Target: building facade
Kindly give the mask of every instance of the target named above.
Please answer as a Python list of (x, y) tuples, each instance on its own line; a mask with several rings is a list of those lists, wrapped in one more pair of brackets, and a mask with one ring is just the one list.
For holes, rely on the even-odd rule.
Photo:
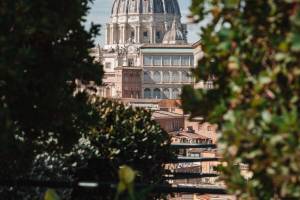
[(112, 5), (111, 16), (109, 21), (106, 25), (106, 34), (105, 45), (102, 51), (102, 60), (105, 73), (103, 81), (104, 85), (100, 92), (101, 96), (111, 98), (135, 98), (154, 99), (178, 99), (180, 95), (182, 86), (195, 83), (190, 74), (191, 69), (195, 67), (195, 64), (202, 55), (202, 51), (199, 43), (191, 44), (187, 44), (187, 28), (186, 24), (181, 23), (181, 15), (179, 5), (177, 0), (113, 0)]
[(193, 84), (193, 80), (190, 72), (194, 65), (194, 49), (192, 45), (174, 45), (158, 44), (152, 45), (148, 44), (142, 46), (141, 49), (143, 72), (143, 85), (142, 83), (143, 98), (164, 99), (179, 99), (181, 92), (183, 86)]

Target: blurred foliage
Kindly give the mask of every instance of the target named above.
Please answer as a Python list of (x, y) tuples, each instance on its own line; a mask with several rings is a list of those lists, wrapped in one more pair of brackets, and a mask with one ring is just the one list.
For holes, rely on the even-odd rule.
[[(0, 178), (21, 178), (30, 173), (36, 155), (42, 152), (52, 152), (69, 151), (84, 131), (88, 131), (90, 126), (96, 123), (99, 117), (90, 115), (89, 112), (93, 107), (87, 104), (87, 96), (83, 94), (74, 95), (75, 79), (79, 79), (83, 82), (94, 82), (100, 85), (102, 76), (102, 68), (90, 55), (89, 49), (93, 47), (93, 37), (99, 33), (99, 26), (92, 25), (88, 31), (84, 26), (85, 18), (88, 12), (90, 0), (69, 0), (63, 1), (53, 0), (49, 1), (29, 0), (0, 0), (0, 7), (0, 137)], [(5, 192), (1, 190), (1, 199), (27, 199), (24, 197), (20, 197), (10, 188)]]
[[(100, 84), (102, 76), (102, 68), (90, 55), (89, 49), (93, 47), (93, 37), (99, 33), (99, 26), (93, 25), (87, 31), (84, 26), (85, 18), (88, 12), (90, 0), (44, 1), (34, 0), (30, 1), (20, 0), (0, 0), (0, 24), (1, 28), (0, 37), (0, 144), (0, 158), (6, 162), (0, 162), (0, 176), (16, 178), (23, 175), (30, 167), (34, 154), (45, 151), (54, 151), (69, 150), (75, 141), (80, 137), (80, 133), (86, 130), (97, 121), (95, 117), (88, 114), (92, 108), (86, 103), (87, 99), (86, 95), (82, 94), (74, 96), (75, 78), (87, 82), (91, 81)], [(57, 143), (48, 142), (49, 137), (55, 138)]]
[[(223, 156), (228, 166), (223, 168), (223, 177), (232, 193), (236, 194), (241, 199), (300, 199), (300, 68), (300, 0), (193, 0), (191, 7), (192, 17), (195, 22), (206, 20), (207, 24), (201, 31), (201, 39), (205, 56), (194, 71), (197, 81), (214, 79), (215, 88), (211, 90), (195, 90), (191, 87), (185, 87), (183, 94), (183, 106), (186, 112), (191, 112), (192, 116), (204, 116), (207, 120), (218, 124), (222, 133), (220, 141), (224, 148)], [(237, 166), (238, 162), (248, 164), (252, 178), (247, 181), (241, 175)]]

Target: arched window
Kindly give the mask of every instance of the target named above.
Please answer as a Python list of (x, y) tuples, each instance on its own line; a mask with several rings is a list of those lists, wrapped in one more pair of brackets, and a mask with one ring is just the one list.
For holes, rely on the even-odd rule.
[(156, 42), (161, 42), (162, 38), (162, 35), (160, 31), (156, 31)]
[(147, 89), (144, 89), (144, 98), (147, 99), (151, 99), (151, 90), (149, 88), (145, 88)]
[(169, 83), (170, 81), (170, 73), (168, 72), (164, 72), (163, 75), (163, 82), (165, 83)]
[(158, 71), (154, 72), (153, 78), (155, 83), (160, 83), (161, 81), (161, 76), (160, 72), (156, 72)]
[(146, 71), (144, 73), (144, 82), (146, 83), (150, 83), (151, 81), (151, 77), (150, 72)]
[(170, 99), (171, 94), (170, 96), (170, 90), (167, 88), (166, 87), (163, 91), (163, 98), (166, 99)]
[(156, 99), (161, 99), (161, 93), (160, 89), (156, 88), (157, 89), (154, 89), (153, 97)]
[(134, 27), (128, 27), (127, 36), (128, 36), (127, 41), (128, 42), (134, 42), (135, 40), (135, 31)]
[(143, 40), (145, 43), (149, 43), (150, 42), (149, 37), (150, 39), (148, 31), (146, 29), (143, 33)]
[(188, 72), (184, 71), (182, 73), (182, 82), (190, 82), (190, 76)]
[(173, 88), (172, 94), (172, 98), (175, 99), (179, 99), (180, 97), (180, 93), (179, 89), (175, 88), (174, 90)]
[(175, 83), (179, 82), (180, 80), (179, 76), (179, 72), (175, 71), (172, 73), (172, 82)]

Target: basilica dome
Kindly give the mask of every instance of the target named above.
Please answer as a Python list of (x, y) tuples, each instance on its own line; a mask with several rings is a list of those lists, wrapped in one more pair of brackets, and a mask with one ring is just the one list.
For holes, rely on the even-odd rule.
[(113, 6), (112, 9), (112, 16), (124, 15), (129, 14), (136, 14), (134, 13), (141, 14), (155, 14), (153, 13), (167, 14), (181, 16), (180, 9), (179, 5), (177, 0), (114, 0)]

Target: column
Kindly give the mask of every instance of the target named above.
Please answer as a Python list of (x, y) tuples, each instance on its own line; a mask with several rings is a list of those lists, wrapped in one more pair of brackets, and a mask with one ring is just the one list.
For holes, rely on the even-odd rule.
[(182, 78), (182, 71), (179, 71), (179, 80), (181, 84), (182, 82), (183, 79)]
[(150, 25), (150, 30), (149, 37), (151, 45), (153, 42), (154, 44), (153, 39), (153, 27), (154, 29), (153, 25)]
[(163, 83), (163, 72), (161, 71), (160, 70), (161, 80), (160, 82)]
[(118, 39), (117, 43), (122, 44), (123, 42), (123, 25), (119, 25), (118, 29), (117, 27), (118, 31)]
[(110, 31), (111, 29), (110, 34), (110, 44), (114, 44), (114, 25), (112, 24), (110, 24)]
[(137, 37), (136, 43), (140, 44), (141, 43), (140, 36), (140, 32), (141, 28), (138, 24), (137, 29), (136, 37)]
[(127, 41), (126, 32), (126, 24), (123, 25), (123, 30), (122, 35), (124, 45)]
[(113, 39), (113, 34), (114, 34), (112, 25), (110, 23), (109, 28), (110, 32), (109, 37), (109, 44), (113, 44), (113, 40), (112, 37)]
[(150, 76), (152, 81), (154, 77), (154, 72), (152, 71), (150, 71)]
[(109, 26), (107, 23), (106, 28), (106, 33), (105, 40), (105, 44), (109, 44), (110, 40), (109, 42)]
[[(135, 26), (134, 29), (134, 36), (133, 41), (134, 39), (133, 43), (137, 43), (137, 26)], [(131, 33), (129, 33), (130, 35), (131, 38)]]
[(164, 24), (165, 32), (169, 31), (168, 30), (168, 24), (167, 19)]
[(154, 26), (152, 30), (153, 30), (153, 43), (156, 43), (156, 27)]

